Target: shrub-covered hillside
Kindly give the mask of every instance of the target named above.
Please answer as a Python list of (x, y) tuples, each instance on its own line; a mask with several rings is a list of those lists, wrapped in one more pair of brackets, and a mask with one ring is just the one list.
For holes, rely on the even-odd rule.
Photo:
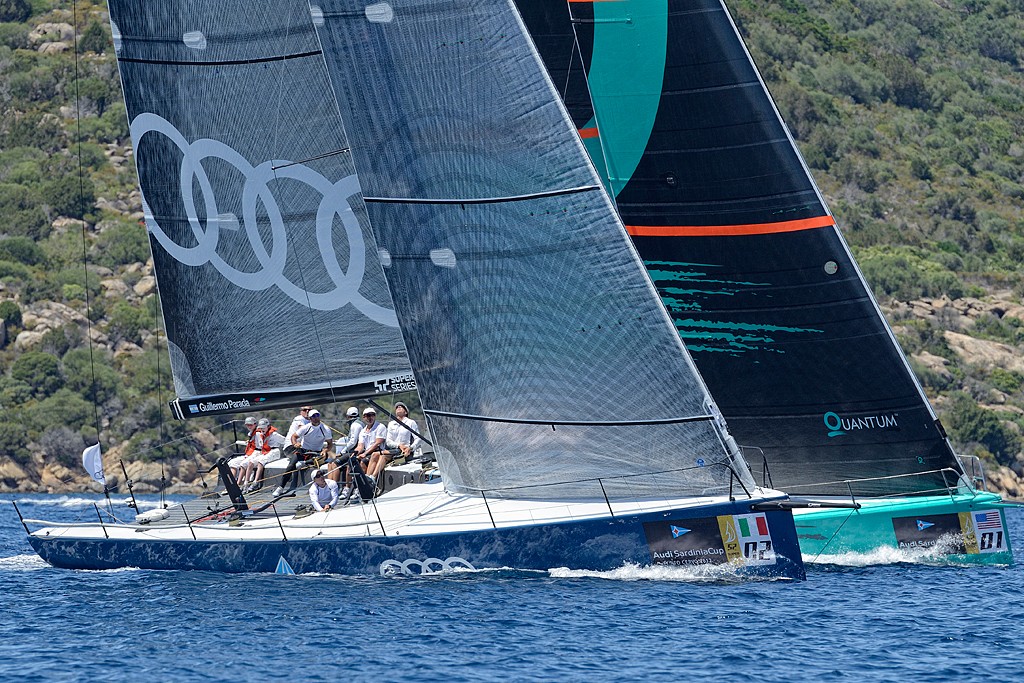
[[(1024, 0), (729, 0), (729, 5), (751, 52), (898, 335), (959, 449), (978, 454), (1024, 474), (1024, 268)], [(183, 447), (152, 451), (158, 442), (185, 434), (186, 426), (172, 424), (165, 404), (171, 393), (166, 355), (158, 354), (159, 312), (105, 5), (87, 0), (0, 0), (0, 343), (0, 491), (38, 476), (51, 489), (72, 477), (84, 444), (94, 439), (98, 422), (105, 449), (130, 459), (181, 459)], [(1017, 495), (1023, 492), (1005, 469), (999, 484)], [(214, 429), (212, 424), (188, 423), (187, 430)], [(204, 443), (216, 446), (217, 438), (207, 430)]]

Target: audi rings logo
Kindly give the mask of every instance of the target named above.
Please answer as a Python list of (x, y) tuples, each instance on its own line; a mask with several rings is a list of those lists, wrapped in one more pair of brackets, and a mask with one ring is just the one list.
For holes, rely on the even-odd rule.
[(402, 562), (395, 560), (387, 560), (380, 564), (380, 575), (385, 576), (391, 576), (399, 574), (408, 575), (425, 575), (460, 569), (476, 570), (476, 568), (468, 561), (459, 557), (450, 557), (445, 560), (434, 558), (428, 558), (422, 561), (414, 559), (409, 559)]
[[(397, 326), (395, 311), (369, 301), (359, 293), (366, 271), (366, 245), (360, 225), (349, 201), (362, 191), (354, 174), (333, 182), (304, 165), (284, 160), (266, 161), (254, 167), (234, 149), (216, 140), (200, 139), (191, 143), (168, 121), (154, 113), (142, 113), (131, 122), (130, 131), (137, 153), (146, 134), (159, 134), (171, 141), (182, 153), (179, 183), (184, 208), (196, 246), (181, 246), (162, 229), (143, 196), (143, 205), (147, 228), (172, 258), (185, 265), (198, 267), (209, 263), (230, 282), (245, 290), (262, 291), (275, 286), (294, 301), (317, 310), (335, 310), (349, 303), (369, 318), (383, 325)], [(316, 190), (322, 197), (316, 210), (315, 227), (318, 250), (335, 289), (324, 292), (311, 292), (290, 281), (284, 274), (288, 253), (284, 217), (271, 188), (271, 183), (282, 179), (298, 181)], [(244, 178), (242, 193), (242, 224), (252, 252), (261, 267), (254, 272), (242, 271), (227, 263), (217, 251), (221, 228), (238, 229), (237, 217), (219, 211), (213, 185), (203, 166), (203, 160), (215, 157), (233, 166)], [(332, 230), (335, 216), (339, 217), (349, 243), (349, 259), (347, 271), (337, 260), (332, 238)], [(257, 229), (257, 205), (262, 205), (270, 225), (272, 241), (268, 251)], [(200, 220), (194, 190), (199, 187), (205, 220)]]

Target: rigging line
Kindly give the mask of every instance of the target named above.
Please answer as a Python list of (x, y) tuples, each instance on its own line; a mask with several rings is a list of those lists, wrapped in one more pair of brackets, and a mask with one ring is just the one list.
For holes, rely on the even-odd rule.
[(276, 166), (271, 166), (271, 171), (276, 171), (280, 169), (287, 168), (296, 165), (304, 164), (337, 155), (344, 154), (352, 150), (350, 147), (343, 147), (339, 149), (303, 159)]
[(421, 408), (425, 414), (436, 415), (436, 416), (479, 421), (529, 425), (586, 426), (642, 426), (689, 423), (708, 421), (714, 421), (715, 417), (711, 415), (703, 415), (645, 420), (613, 421), (584, 421), (544, 420), (497, 417), (465, 414)]
[(836, 537), (855, 512), (858, 510), (851, 508), (850, 512), (828, 540), (815, 556), (813, 561), (817, 561), (820, 556)]
[[(328, 371), (328, 366), (324, 344), (317, 323), (308, 288), (305, 282), (304, 268), (300, 267), (299, 272), (301, 284), (307, 300), (307, 306), (314, 336), (325, 373), (328, 377), (328, 387), (331, 392), (332, 402), (337, 402), (336, 394), (333, 379)], [(274, 150), (278, 149), (284, 94), (281, 84), (287, 82), (284, 77), (285, 61), (280, 62), (280, 76), (278, 80), (278, 100), (275, 114), (274, 137)], [(290, 36), (291, 24), (287, 24), (283, 38), (285, 46)], [(347, 151), (347, 146), (335, 152), (331, 152), (312, 158), (316, 159)], [(271, 169), (277, 180), (277, 170), (293, 164), (286, 164)], [(319, 35), (314, 29), (314, 34), (319, 45)], [(323, 55), (322, 47), (316, 53)], [(333, 228), (333, 215), (331, 219)]]
[(372, 197), (364, 196), (364, 202), (371, 203), (396, 204), (453, 205), (469, 205), (516, 202), (542, 198), (555, 197), (597, 190), (601, 187), (597, 185), (582, 186), (527, 194), (502, 197), (480, 198), (460, 198), (448, 199), (380, 197)]
[[(92, 404), (96, 431), (96, 442), (100, 443), (100, 419), (98, 405), (98, 397), (94, 355), (94, 345), (92, 333), (91, 306), (91, 299), (89, 287), (87, 224), (83, 219), (82, 224), (82, 245), (87, 328), (91, 377)], [(77, 0), (73, 0), (73, 18), (75, 29), (74, 40), (76, 129), (77, 145), (79, 198), (80, 209), (84, 203), (84, 167), (82, 151), (81, 114), (80, 81), (80, 60), (78, 30)]]

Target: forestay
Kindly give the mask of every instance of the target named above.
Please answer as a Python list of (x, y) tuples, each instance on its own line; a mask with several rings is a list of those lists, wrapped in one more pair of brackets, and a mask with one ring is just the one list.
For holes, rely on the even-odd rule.
[(410, 371), (334, 98), (307, 5), (301, 2), (267, 3), (251, 0), (196, 3), (181, 1), (110, 0), (111, 20), (167, 333), (176, 393), (184, 416), (245, 410), (249, 405), (269, 406), (371, 393)]
[(564, 73), (566, 34), (575, 28), (576, 56), (585, 62), (596, 122), (577, 122), (592, 151), (598, 150), (620, 213), (672, 317), (739, 442), (764, 449), (775, 485), (791, 493), (849, 494), (845, 479), (871, 479), (851, 484), (857, 495), (888, 495), (925, 490), (941, 490), (957, 481), (958, 463), (940, 425), (908, 365), (753, 64), (721, 0), (570, 2), (566, 11), (552, 11), (547, 1), (517, 0), (553, 74)]
[(729, 463), (751, 484), (745, 464), (726, 450), (705, 389), (629, 242), (513, 8), (507, 1), (449, 0), (366, 3), (342, 0), (320, 3), (312, 9), (344, 120), (354, 140), (353, 152), (396, 309), (449, 490), (504, 489), (506, 495), (578, 497), (601, 495), (597, 483), (553, 486), (557, 482), (604, 477), (607, 495), (721, 492), (730, 484)]

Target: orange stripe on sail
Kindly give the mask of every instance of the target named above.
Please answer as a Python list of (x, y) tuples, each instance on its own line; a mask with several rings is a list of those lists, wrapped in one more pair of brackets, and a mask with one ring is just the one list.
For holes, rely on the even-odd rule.
[(593, 138), (598, 137), (599, 133), (597, 127), (578, 129), (579, 136), (583, 139)]
[(632, 236), (644, 237), (695, 236), (733, 236), (766, 234), (796, 231), (835, 226), (834, 219), (830, 216), (820, 216), (815, 218), (769, 223), (714, 226), (640, 226), (626, 225), (627, 232)]

